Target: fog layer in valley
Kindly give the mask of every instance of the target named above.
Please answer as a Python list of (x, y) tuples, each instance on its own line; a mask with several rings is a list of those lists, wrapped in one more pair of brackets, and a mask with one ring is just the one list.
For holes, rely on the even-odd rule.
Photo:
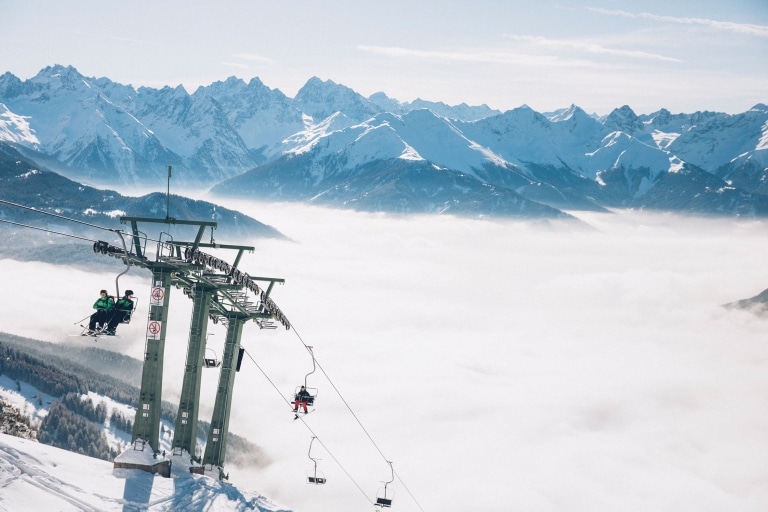
[[(398, 478), (388, 488), (394, 495), (393, 510), (563, 511), (761, 511), (768, 500), (768, 407), (768, 344), (765, 337), (766, 320), (743, 311), (723, 309), (722, 304), (755, 295), (768, 287), (766, 221), (697, 219), (650, 213), (576, 214), (593, 229), (539, 223), (430, 217), (394, 217), (282, 204), (223, 202), (278, 229), (292, 240), (215, 240), (222, 243), (256, 246), (239, 265), (251, 275), (286, 279), (271, 295), (295, 329), (260, 330), (254, 322), (245, 326), (242, 342), (248, 353), (236, 380), (230, 429), (263, 447), (273, 462), (266, 467), (226, 467), (235, 485), (260, 492), (288, 508), (306, 512), (352, 512), (368, 508), (390, 473), (386, 460), (392, 461)], [(113, 274), (5, 260), (0, 261), (2, 331), (60, 343), (83, 345), (94, 341), (74, 336), (102, 287), (114, 290), (121, 263), (115, 259)], [(185, 357), (191, 300), (173, 290), (166, 349), (164, 399), (177, 402)], [(97, 342), (142, 360), (150, 280), (147, 270), (132, 269), (120, 279), (121, 291), (131, 287), (140, 300), (135, 321), (119, 329), (120, 338)], [(321, 367), (307, 379), (318, 390), (317, 411), (297, 422), (285, 401), (314, 365), (303, 344), (312, 346)], [(218, 371), (204, 373), (201, 419), (210, 420)], [(314, 467), (306, 452), (314, 434), (313, 454), (329, 482), (323, 486), (305, 485), (306, 472)], [(225, 330), (211, 324), (209, 346), (220, 357)], [(209, 251), (232, 263), (235, 252)]]

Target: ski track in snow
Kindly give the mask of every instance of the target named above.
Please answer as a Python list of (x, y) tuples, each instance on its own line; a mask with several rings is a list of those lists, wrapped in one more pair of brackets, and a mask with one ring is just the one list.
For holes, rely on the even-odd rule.
[(81, 511), (86, 512), (137, 512), (142, 511), (165, 512), (181, 511), (188, 512), (256, 511), (263, 512), (287, 510), (276, 506), (260, 494), (242, 491), (233, 485), (190, 474), (187, 467), (182, 464), (174, 464), (172, 468), (173, 478), (165, 478), (138, 470), (114, 469), (111, 463), (68, 452), (32, 441), (0, 434), (0, 512), (36, 512), (40, 510), (55, 512)]
[[(42, 492), (56, 496), (69, 503), (79, 510), (90, 512), (100, 512), (100, 509), (76, 497), (75, 493), (85, 494), (87, 492), (78, 487), (62, 481), (46, 472), (27, 464), (20, 456), (19, 452), (11, 447), (0, 445), (0, 466), (3, 475), (0, 485), (4, 488), (14, 484), (18, 478)], [(6, 508), (0, 501), (0, 509), (12, 512), (15, 508)], [(39, 462), (36, 458), (35, 462)]]

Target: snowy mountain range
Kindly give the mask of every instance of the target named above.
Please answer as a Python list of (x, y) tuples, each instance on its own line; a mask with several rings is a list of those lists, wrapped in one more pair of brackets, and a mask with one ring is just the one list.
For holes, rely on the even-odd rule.
[(24, 81), (7, 72), (0, 77), (0, 139), (52, 170), (75, 180), (104, 185), (162, 185), (168, 164), (179, 182), (209, 188), (220, 195), (306, 201), (365, 210), (514, 216), (565, 217), (564, 211), (621, 207), (659, 209), (705, 214), (752, 216), (768, 215), (768, 106), (759, 104), (739, 115), (709, 112), (673, 114), (665, 110), (639, 116), (626, 105), (599, 119), (574, 105), (553, 113), (540, 113), (524, 106), (505, 112), (465, 105), (453, 106), (423, 101), (401, 103), (380, 92), (366, 98), (345, 86), (311, 77), (293, 99), (253, 78), (249, 83), (232, 77), (188, 93), (183, 87), (157, 89), (118, 84), (106, 78), (86, 78), (73, 68), (55, 65)]

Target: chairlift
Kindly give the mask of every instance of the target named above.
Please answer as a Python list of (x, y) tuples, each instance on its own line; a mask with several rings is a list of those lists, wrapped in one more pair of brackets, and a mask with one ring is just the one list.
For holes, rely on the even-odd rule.
[(130, 311), (124, 311), (124, 314), (119, 323), (122, 324), (130, 324), (131, 319), (134, 311), (136, 311), (138, 304), (139, 299), (132, 295), (129, 299), (133, 304), (133, 305)]
[(384, 483), (383, 491), (381, 488), (377, 496), (375, 506), (387, 508), (392, 506), (392, 499), (394, 492), (388, 489), (388, 485), (394, 481), (394, 472), (391, 461), (386, 461), (390, 465), (391, 473), (391, 479)]
[(321, 459), (312, 458), (311, 453), (312, 444), (316, 437), (317, 436), (313, 436), (308, 450), (308, 457), (313, 461), (314, 465), (314, 470), (307, 472), (307, 483), (310, 484), (320, 485), (326, 483), (326, 479), (323, 473), (317, 470), (317, 461)]
[[(210, 348), (206, 348), (206, 355), (203, 360), (204, 366), (206, 368), (216, 368), (221, 365), (221, 361), (218, 360), (216, 354), (214, 350)], [(211, 358), (208, 353), (209, 351), (214, 355)]]
[[(114, 330), (118, 324), (126, 324), (130, 323), (131, 316), (136, 307), (136, 303), (131, 298), (132, 306), (130, 310), (118, 309), (107, 310), (99, 308), (98, 312), (102, 315), (92, 330), (90, 327), (91, 318), (96, 313), (91, 313), (82, 319), (74, 323), (83, 329), (79, 334), (71, 336), (87, 336), (95, 338), (103, 336), (115, 336)], [(122, 317), (117, 317), (120, 313)]]
[[(79, 336), (88, 336), (97, 338), (103, 335), (113, 336), (107, 326), (117, 319), (119, 324), (129, 324), (133, 313), (136, 309), (138, 303), (138, 299), (131, 297), (132, 306), (130, 310), (113, 310), (113, 312), (107, 312), (106, 322), (103, 322), (93, 330), (83, 324), (86, 320), (90, 319), (91, 314), (79, 321), (74, 323), (80, 325), (83, 329)], [(110, 230), (120, 238), (123, 247), (122, 251), (106, 242), (102, 241), (98, 241), (94, 243), (93, 248), (94, 252), (105, 254), (122, 259), (126, 266), (126, 268), (116, 276), (115, 281), (116, 295), (114, 296), (116, 301), (122, 298), (120, 291), (119, 281), (120, 277), (127, 273), (131, 266), (128, 247), (123, 236), (123, 232), (119, 230)], [(116, 318), (118, 311), (124, 312), (121, 318)]]
[[(313, 411), (316, 398), (318, 394), (318, 388), (313, 388), (308, 386), (308, 377), (316, 371), (316, 363), (311, 345), (306, 347), (312, 357), (313, 366), (313, 370), (304, 376), (304, 386), (297, 386), (294, 393), (294, 409), (297, 410), (300, 404), (306, 403), (307, 409), (308, 407), (307, 413), (312, 412), (308, 410), (311, 407)], [(299, 399), (299, 394), (303, 387), (309, 395)]]
[[(295, 414), (298, 419), (298, 413), (303, 411), (302, 410), (305, 403), (307, 409), (305, 415), (315, 410), (314, 409), (315, 400), (318, 392), (317, 388), (311, 388), (304, 386), (297, 386), (295, 390), (293, 404)], [(302, 388), (309, 394), (300, 396), (299, 394)]]

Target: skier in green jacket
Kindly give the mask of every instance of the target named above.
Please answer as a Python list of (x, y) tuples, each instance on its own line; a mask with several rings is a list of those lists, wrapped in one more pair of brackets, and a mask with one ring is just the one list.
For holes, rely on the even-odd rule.
[(135, 305), (132, 299), (133, 294), (133, 290), (126, 290), (124, 296), (117, 300), (106, 331), (106, 335), (115, 335), (118, 324), (122, 323), (126, 323), (129, 321)]
[(89, 330), (91, 334), (97, 332), (97, 329), (104, 330), (107, 326), (108, 321), (115, 304), (113, 297), (108, 295), (107, 290), (100, 290), (100, 297), (95, 302), (93, 307), (97, 311), (91, 315), (89, 325)]

